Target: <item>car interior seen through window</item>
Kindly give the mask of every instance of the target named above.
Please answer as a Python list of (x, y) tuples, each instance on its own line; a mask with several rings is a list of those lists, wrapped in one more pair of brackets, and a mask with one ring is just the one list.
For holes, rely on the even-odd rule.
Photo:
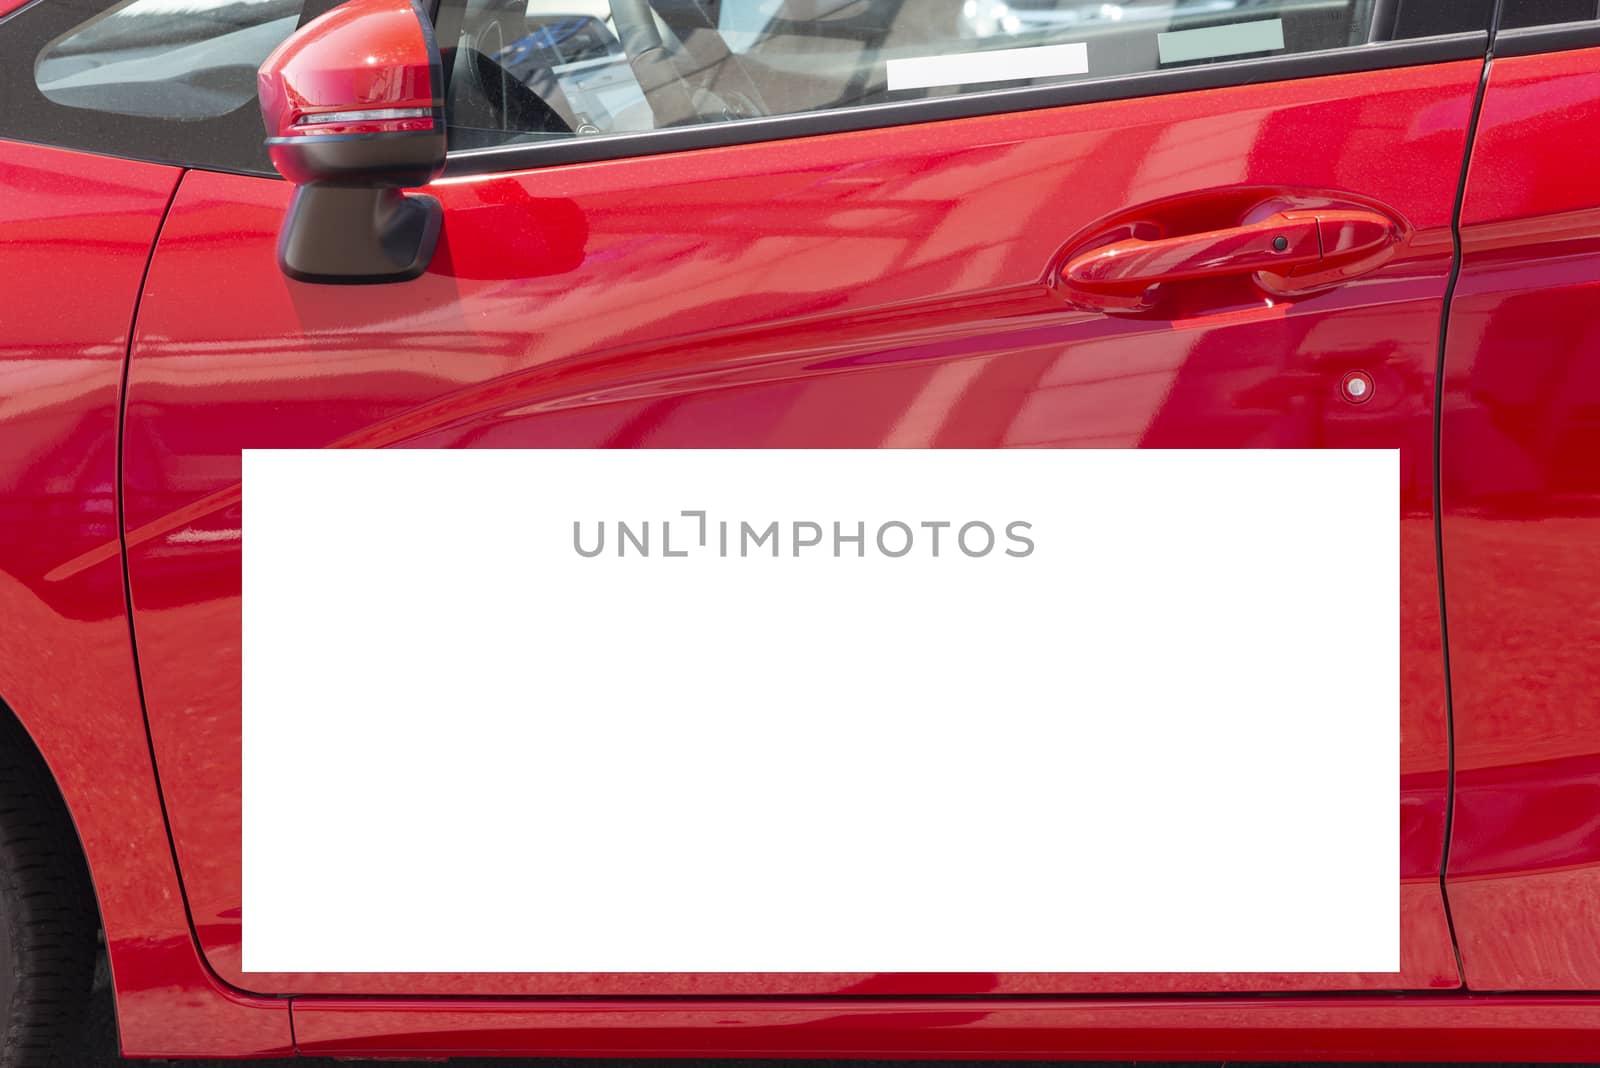
[[(1155, 74), (1242, 60), (1280, 59), (1357, 49), (1390, 41), (1487, 31), (1492, 0), (788, 0), (437, 0), (433, 7), (446, 75), (445, 103), (452, 152), (931, 100), (975, 93)], [(191, 166), (270, 174), (254, 103), (256, 70), (274, 46), (339, 0), (55, 0), (25, 5), (6, 20), (0, 42), (15, 61), (0, 67), (8, 107), (3, 132), (9, 136)], [(1506, 0), (1508, 26), (1592, 17), (1596, 0)], [(1240, 81), (1273, 80), (1295, 74), (1288, 66), (1240, 73)]]
[(1428, 4), (1413, 0), (1031, 0), (445, 0), (439, 20), (450, 84), (447, 108), (453, 149), (647, 130), (931, 98), (950, 94), (1179, 69), (1211, 63), (1340, 49), (1393, 39), (1484, 28), (1485, 14), (1475, 0)]

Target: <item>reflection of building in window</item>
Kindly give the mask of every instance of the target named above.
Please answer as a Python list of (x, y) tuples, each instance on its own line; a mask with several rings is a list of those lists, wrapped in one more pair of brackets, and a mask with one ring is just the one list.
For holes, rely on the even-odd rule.
[(256, 100), (256, 71), (274, 47), (295, 30), (303, 0), (130, 0), (53, 41), (42, 50), (34, 67), (37, 84), (44, 97), (61, 105), (135, 116), (191, 120), (216, 118)]

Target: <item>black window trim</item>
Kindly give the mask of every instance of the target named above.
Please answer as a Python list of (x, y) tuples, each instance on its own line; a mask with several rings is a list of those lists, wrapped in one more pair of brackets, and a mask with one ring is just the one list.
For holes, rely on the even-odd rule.
[(1600, 46), (1600, 20), (1583, 21), (1499, 30), (1495, 39), (1494, 54), (1496, 58), (1510, 58), (1581, 49)]
[(444, 178), (537, 169), (566, 164), (628, 158), (1068, 106), (1331, 75), (1369, 72), (1461, 60), (1483, 59), (1488, 51), (1489, 32), (1477, 31), (1214, 64), (1169, 71), (1142, 72), (1094, 80), (844, 108), (589, 138), (585, 137), (461, 150), (448, 154)]

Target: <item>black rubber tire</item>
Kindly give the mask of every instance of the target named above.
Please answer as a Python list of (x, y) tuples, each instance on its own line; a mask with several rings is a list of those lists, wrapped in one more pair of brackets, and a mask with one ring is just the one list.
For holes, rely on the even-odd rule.
[(58, 796), (50, 774), (17, 722), (0, 708), (0, 1068), (31, 1068), (64, 1064), (89, 1000), (98, 945), (98, 916), (89, 879), (74, 827)]

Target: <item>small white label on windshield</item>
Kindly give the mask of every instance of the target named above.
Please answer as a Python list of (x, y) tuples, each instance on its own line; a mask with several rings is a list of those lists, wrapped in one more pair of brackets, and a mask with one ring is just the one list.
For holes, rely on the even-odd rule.
[(890, 60), (886, 63), (889, 91), (1078, 75), (1088, 73), (1087, 45), (1081, 42), (1051, 46), (997, 50)]
[(1229, 25), (1161, 33), (1157, 35), (1159, 61), (1163, 64), (1224, 57), (1280, 50), (1285, 47), (1282, 19), (1269, 19)]

